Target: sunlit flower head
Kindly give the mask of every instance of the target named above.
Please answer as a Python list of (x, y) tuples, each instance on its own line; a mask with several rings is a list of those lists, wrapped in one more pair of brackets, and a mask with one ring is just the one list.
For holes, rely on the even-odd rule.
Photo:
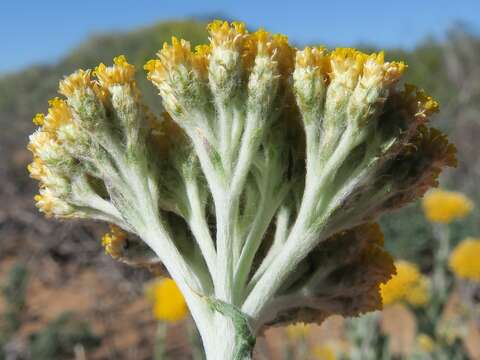
[(405, 302), (415, 306), (424, 306), (429, 300), (429, 284), (427, 278), (421, 274), (418, 268), (415, 264), (404, 261), (395, 261), (396, 273), (387, 283), (380, 286), (383, 304), (385, 306), (387, 306), (397, 302)]
[(458, 278), (476, 281), (480, 281), (480, 238), (467, 238), (460, 243), (453, 251), (450, 256), (449, 263), (450, 268)]
[(146, 296), (153, 304), (153, 314), (157, 320), (173, 323), (184, 319), (188, 314), (187, 306), (184, 298), (174, 280), (167, 278), (161, 278), (154, 281), (146, 286)]
[(440, 223), (449, 223), (454, 220), (466, 217), (473, 209), (473, 204), (471, 200), (462, 193), (437, 189), (429, 191), (425, 196), (422, 203), (425, 215), (429, 221)]

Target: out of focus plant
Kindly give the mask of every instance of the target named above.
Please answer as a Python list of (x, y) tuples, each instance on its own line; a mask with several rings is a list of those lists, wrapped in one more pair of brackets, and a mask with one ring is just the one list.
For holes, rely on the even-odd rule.
[(286, 327), (286, 332), (288, 340), (287, 345), (285, 349), (286, 357), (290, 359), (297, 359), (306, 358), (309, 351), (309, 347), (306, 341), (307, 337), (311, 331), (311, 325), (300, 322), (295, 324), (292, 324)]
[(0, 315), (0, 359), (6, 358), (5, 346), (6, 346), (20, 326), (24, 312), (26, 303), (26, 290), (28, 282), (28, 272), (26, 267), (22, 264), (16, 264), (10, 271), (5, 285), (0, 287), (1, 293), (5, 303), (3, 311)]
[(113, 66), (99, 65), (94, 72), (79, 70), (59, 83), (63, 99), (53, 98), (48, 114), (35, 116), (34, 122), (41, 127), (31, 136), (29, 146), (35, 157), (29, 168), (32, 177), (40, 181), (40, 194), (36, 196), (37, 207), (48, 216), (63, 218), (87, 218), (108, 221), (130, 235), (104, 239), (105, 249), (124, 262), (163, 266), (180, 288), (201, 335), (209, 359), (250, 358), (256, 337), (265, 327), (279, 323), (320, 321), (333, 314), (351, 316), (381, 308), (379, 285), (388, 280), (394, 270), (391, 258), (383, 249), (383, 235), (374, 221), (382, 214), (414, 201), (435, 185), (443, 167), (456, 165), (455, 150), (442, 133), (428, 126), (429, 118), (439, 109), (436, 101), (410, 84), (402, 90), (396, 86), (406, 67), (403, 63), (385, 61), (383, 53), (368, 55), (354, 49), (293, 48), (285, 37), (260, 30), (250, 34), (242, 23), (216, 21), (209, 25), (210, 43), (192, 50), (189, 42), (175, 38), (158, 53), (158, 59), (147, 62), (148, 79), (158, 88), (166, 113), (156, 116), (146, 107), (134, 78), (136, 69), (122, 56), (115, 58)]
[(88, 323), (79, 319), (74, 313), (63, 313), (51, 322), (45, 327), (31, 336), (29, 350), (31, 359), (41, 359), (58, 360), (73, 357), (75, 347), (82, 346), (86, 351), (99, 345), (100, 339), (93, 334)]
[(21, 324), (21, 318), (24, 312), (26, 303), (26, 291), (28, 283), (28, 269), (22, 264), (16, 264), (10, 271), (5, 285), (1, 287), (1, 292), (5, 301), (5, 309), (0, 322), (0, 332), (3, 336), (14, 333), (18, 329)]
[(480, 342), (480, 239), (466, 238), (450, 254), (448, 263), (455, 276), (455, 284), (451, 280), (451, 275), (445, 271), (446, 284), (445, 297), (440, 297), (432, 290), (430, 278), (421, 273), (416, 264), (398, 260), (395, 264), (397, 274), (380, 287), (384, 307), (384, 311), (370, 314), (348, 322), (348, 336), (353, 345), (349, 355), (351, 359), (391, 359), (396, 358), (417, 360), (450, 359), (467, 359), (471, 353), (480, 349), (472, 344)]
[(473, 204), (471, 200), (462, 193), (437, 189), (427, 192), (422, 203), (426, 218), (432, 222), (434, 234), (437, 244), (433, 249), (434, 259), (433, 271), (432, 292), (436, 303), (432, 305), (432, 311), (436, 312), (440, 311), (441, 306), (446, 300), (448, 289), (450, 285), (447, 273), (448, 261), (451, 245), (451, 237), (449, 224), (455, 220), (460, 220), (469, 215), (473, 208)]
[(25, 324), (26, 316), (26, 291), (28, 284), (29, 274), (26, 266), (22, 264), (16, 264), (10, 272), (6, 284), (1, 288), (5, 306), (4, 311), (0, 317), (0, 359), (24, 358), (31, 359), (63, 359), (73, 355), (75, 346), (81, 346), (87, 350), (99, 345), (99, 339), (91, 331), (88, 322), (80, 321), (73, 313), (64, 313), (34, 333), (27, 339), (25, 348), (16, 349), (15, 339), (21, 326)]
[(185, 319), (188, 314), (188, 309), (182, 294), (173, 280), (169, 278), (160, 278), (147, 285), (146, 292), (147, 298), (151, 300), (153, 304), (153, 315), (157, 320), (169, 323), (174, 323)]
[(452, 271), (458, 279), (468, 281), (475, 283), (480, 283), (480, 239), (476, 238), (467, 238), (460, 243), (453, 251), (450, 256), (449, 265)]
[(146, 286), (145, 293), (147, 298), (152, 304), (152, 311), (154, 316), (159, 322), (157, 328), (157, 333), (155, 341), (154, 360), (160, 360), (165, 358), (165, 347), (168, 324), (176, 323), (183, 320), (187, 317), (188, 313), (187, 305), (183, 296), (175, 282), (169, 278), (160, 278), (152, 281)]
[(470, 326), (479, 331), (480, 329), (480, 239), (476, 238), (467, 238), (458, 244), (451, 254), (449, 260), (449, 266), (455, 276), (455, 286), (458, 296), (458, 308), (454, 318), (445, 319), (442, 330), (448, 341), (452, 342), (457, 338), (465, 340), (467, 334), (471, 331)]

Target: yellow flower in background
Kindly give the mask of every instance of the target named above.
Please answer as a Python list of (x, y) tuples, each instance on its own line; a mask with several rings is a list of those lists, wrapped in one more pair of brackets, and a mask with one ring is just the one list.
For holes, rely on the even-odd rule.
[(430, 299), (429, 288), (430, 284), (428, 278), (422, 275), (418, 281), (413, 285), (405, 295), (405, 301), (410, 304), (416, 306), (422, 306), (426, 304)]
[(430, 353), (434, 351), (435, 346), (435, 342), (429, 335), (422, 333), (417, 336), (417, 344), (418, 348), (424, 352)]
[(386, 306), (398, 302), (403, 301), (415, 306), (421, 306), (426, 304), (429, 300), (428, 279), (422, 275), (418, 268), (415, 264), (405, 261), (396, 261), (395, 265), (397, 273), (385, 284), (381, 284), (380, 287), (383, 305)]
[(453, 251), (450, 256), (449, 265), (451, 269), (457, 277), (470, 280), (480, 281), (480, 238), (467, 238), (460, 243)]
[(110, 223), (110, 231), (104, 234), (101, 241), (103, 248), (104, 246), (105, 253), (109, 254), (112, 258), (117, 259), (122, 256), (122, 252), (127, 242), (127, 233), (117, 226)]
[(292, 341), (296, 341), (302, 338), (305, 338), (309, 333), (311, 329), (311, 325), (300, 322), (298, 323), (287, 326), (286, 330), (288, 338)]
[(437, 189), (429, 192), (424, 196), (422, 204), (425, 215), (429, 221), (440, 223), (449, 223), (456, 219), (461, 219), (467, 216), (473, 210), (473, 204), (470, 199), (460, 192), (454, 192)]
[(167, 322), (176, 322), (182, 320), (187, 316), (188, 310), (185, 300), (176, 283), (171, 278), (160, 278), (162, 279), (155, 280), (146, 287), (146, 296), (153, 304), (153, 313), (156, 319)]
[(314, 358), (320, 360), (336, 360), (337, 358), (335, 353), (331, 346), (330, 346), (326, 344), (321, 344), (323, 345), (318, 345), (314, 347), (313, 352)]

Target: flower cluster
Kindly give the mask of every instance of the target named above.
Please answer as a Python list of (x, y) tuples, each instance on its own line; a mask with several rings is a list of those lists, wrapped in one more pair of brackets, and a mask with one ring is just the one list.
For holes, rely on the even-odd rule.
[(460, 243), (453, 251), (450, 256), (449, 263), (451, 269), (458, 278), (480, 282), (480, 239), (472, 238), (467, 238)]
[(466, 196), (461, 193), (436, 189), (427, 193), (424, 198), (422, 204), (426, 217), (431, 221), (437, 223), (449, 223), (456, 219), (461, 219), (467, 216), (473, 210), (473, 204)]
[(383, 305), (387, 306), (397, 302), (405, 302), (415, 306), (423, 306), (429, 301), (429, 282), (426, 276), (422, 275), (415, 264), (404, 261), (398, 261), (395, 263), (396, 275), (391, 278), (387, 283), (380, 285)]
[[(32, 177), (40, 181), (40, 193), (36, 198), (38, 208), (48, 216), (63, 218), (79, 217), (104, 220), (124, 230), (146, 246), (140, 248), (160, 261), (180, 288), (202, 335), (206, 351), (223, 360), (232, 357), (231, 350), (246, 351), (231, 344), (239, 338), (257, 334), (267, 325), (294, 321), (321, 321), (331, 314), (354, 315), (382, 307), (379, 288), (394, 273), (393, 261), (383, 249), (383, 237), (375, 220), (382, 214), (413, 201), (435, 185), (442, 168), (456, 165), (455, 150), (442, 133), (428, 126), (430, 118), (438, 109), (438, 103), (424, 92), (408, 84), (402, 89), (396, 85), (406, 68), (404, 63), (386, 61), (383, 53), (366, 54), (354, 49), (311, 47), (300, 50), (290, 45), (286, 36), (260, 30), (250, 33), (243, 23), (215, 21), (209, 25), (210, 43), (193, 49), (188, 41), (174, 38), (159, 51), (158, 58), (145, 64), (148, 79), (157, 87), (166, 112), (156, 118), (143, 103), (134, 78), (135, 70), (123, 56), (115, 58), (113, 66), (100, 65), (94, 70), (78, 71), (60, 82), (60, 92), (66, 98), (53, 100), (47, 116), (37, 115), (33, 121), (41, 127), (31, 136), (29, 147), (35, 158), (29, 169)], [(104, 242), (111, 255), (129, 252), (116, 237), (107, 237)], [(246, 324), (239, 335), (233, 324)], [(214, 342), (225, 336), (222, 345)], [(212, 330), (223, 336), (211, 336)]]

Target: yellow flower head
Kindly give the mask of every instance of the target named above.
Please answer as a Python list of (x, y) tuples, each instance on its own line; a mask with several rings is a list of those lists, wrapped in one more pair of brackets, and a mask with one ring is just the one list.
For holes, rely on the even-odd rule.
[(69, 217), (72, 212), (71, 207), (64, 201), (57, 197), (55, 193), (51, 189), (47, 187), (42, 187), (39, 192), (40, 194), (35, 195), (34, 199), (36, 203), (36, 207), (48, 217), (57, 216)]
[(242, 55), (246, 69), (251, 69), (256, 56), (264, 57), (265, 56), (270, 57), (278, 63), (279, 73), (284, 77), (288, 76), (293, 71), (294, 65), (295, 53), (296, 49), (289, 44), (288, 37), (282, 34), (273, 34), (261, 28), (255, 32), (248, 35), (246, 39)]
[(101, 86), (108, 89), (110, 86), (118, 84), (128, 84), (134, 82), (135, 68), (134, 66), (128, 63), (126, 58), (123, 54), (114, 58), (114, 62), (113, 66), (108, 67), (102, 63), (95, 68), (95, 74), (99, 81)]
[(446, 224), (456, 219), (461, 219), (467, 216), (473, 210), (473, 203), (464, 195), (462, 193), (435, 189), (425, 195), (422, 203), (424, 212), (427, 219), (433, 222)]
[(48, 170), (44, 163), (38, 156), (34, 156), (33, 161), (33, 162), (27, 165), (27, 169), (29, 173), (31, 178), (41, 181), (46, 175)]
[(311, 330), (311, 326), (302, 322), (298, 322), (298, 323), (290, 325), (286, 327), (286, 331), (288, 338), (292, 341), (296, 341), (300, 339), (305, 338), (309, 334)]
[(193, 70), (198, 77), (205, 78), (208, 76), (208, 67), (211, 50), (211, 45), (200, 45), (195, 47), (195, 51), (192, 51), (190, 42), (183, 39), (172, 37), (171, 45), (165, 42), (162, 49), (156, 54), (160, 59), (150, 60), (145, 64), (144, 68), (147, 73), (147, 78), (159, 87), (164, 82), (169, 80), (175, 81), (177, 80), (171, 79), (172, 73), (176, 71), (188, 71)]
[(33, 119), (33, 123), (38, 126), (42, 126), (44, 123), (45, 119), (45, 115), (42, 113), (37, 113)]
[(105, 250), (105, 253), (109, 254), (113, 258), (119, 258), (122, 254), (122, 252), (126, 244), (127, 237), (127, 233), (117, 226), (110, 223), (110, 231), (103, 235), (101, 243)]
[(385, 62), (384, 56), (383, 52), (367, 54), (352, 48), (337, 48), (329, 54), (331, 71), (330, 74), (331, 79), (338, 79), (348, 88), (353, 89), (359, 80), (363, 87), (378, 86), (383, 87), (387, 87), (395, 83), (404, 73), (406, 66), (403, 62)]
[(209, 33), (211, 42), (213, 47), (223, 47), (231, 49), (238, 49), (243, 43), (247, 36), (247, 31), (244, 23), (240, 22), (233, 22), (230, 24), (226, 21), (216, 20), (208, 25), (207, 29)]
[(187, 316), (188, 310), (185, 300), (182, 294), (176, 284), (175, 281), (169, 278), (162, 278), (154, 281), (146, 287), (146, 296), (153, 304), (153, 313), (156, 319), (167, 322), (173, 323), (182, 320)]
[(59, 93), (67, 97), (71, 97), (76, 91), (82, 91), (86, 88), (91, 86), (91, 70), (78, 70), (62, 80), (59, 85)]
[(323, 345), (318, 345), (314, 347), (313, 352), (314, 358), (320, 360), (336, 360), (337, 358), (336, 354), (332, 347), (327, 344), (321, 344)]
[(414, 118), (417, 123), (421, 124), (427, 122), (431, 116), (439, 111), (439, 103), (429, 95), (423, 90), (414, 85), (410, 84), (405, 84), (404, 89), (400, 94), (401, 97), (400, 106), (406, 110), (407, 110), (408, 114)]
[(46, 117), (44, 117), (42, 124), (42, 129), (47, 132), (51, 133), (53, 135), (59, 127), (63, 125), (72, 121), (72, 115), (71, 110), (66, 101), (56, 97), (49, 101), (50, 108), (48, 109), (48, 113)]
[(449, 265), (451, 269), (457, 277), (475, 281), (480, 281), (480, 238), (468, 238), (464, 240), (455, 248), (450, 256)]
[(420, 349), (424, 352), (428, 353), (432, 353), (434, 351), (435, 347), (435, 342), (429, 335), (422, 333), (417, 336), (417, 344), (419, 348)]
[(315, 74), (322, 76), (327, 80), (327, 76), (331, 70), (330, 61), (330, 57), (327, 51), (324, 47), (306, 47), (305, 49), (297, 51), (296, 55), (295, 64), (296, 68), (311, 68), (315, 69)]
[(429, 300), (428, 287), (428, 280), (421, 274), (416, 265), (405, 261), (397, 261), (395, 265), (397, 273), (385, 284), (382, 284), (380, 287), (383, 305), (386, 306), (398, 302), (403, 301), (415, 306), (421, 306), (426, 304)]

